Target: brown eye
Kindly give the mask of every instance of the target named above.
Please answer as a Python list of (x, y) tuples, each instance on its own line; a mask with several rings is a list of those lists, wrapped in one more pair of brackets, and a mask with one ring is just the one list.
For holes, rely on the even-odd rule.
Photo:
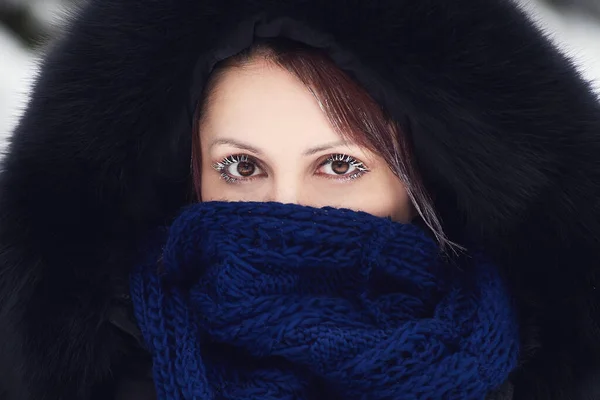
[(349, 171), (350, 167), (350, 163), (343, 161), (333, 161), (331, 165), (331, 168), (333, 172), (339, 175), (341, 175), (345, 174)]
[(244, 177), (248, 177), (253, 175), (256, 169), (256, 167), (253, 163), (249, 162), (245, 161), (247, 162), (239, 162), (237, 165), (237, 172), (240, 176)]

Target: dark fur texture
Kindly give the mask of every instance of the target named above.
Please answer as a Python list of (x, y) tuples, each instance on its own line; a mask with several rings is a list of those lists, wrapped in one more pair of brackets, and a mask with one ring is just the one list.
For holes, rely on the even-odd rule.
[(107, 399), (129, 348), (108, 322), (108, 310), (126, 279), (135, 243), (150, 225), (167, 222), (188, 199), (191, 119), (187, 113), (195, 65), (239, 22), (263, 10), (274, 16), (290, 16), (315, 34), (311, 40), (332, 43), (362, 61), (358, 78), (380, 102), (410, 130), (421, 169), (452, 237), (467, 233), (483, 243), (504, 267), (519, 306), (524, 347), (522, 366), (513, 378), (515, 399), (600, 399), (600, 311), (599, 307), (600, 203), (600, 108), (589, 88), (572, 67), (513, 5), (503, 0), (90, 0), (46, 58), (26, 113), (14, 134), (0, 177), (0, 394), (2, 400)]

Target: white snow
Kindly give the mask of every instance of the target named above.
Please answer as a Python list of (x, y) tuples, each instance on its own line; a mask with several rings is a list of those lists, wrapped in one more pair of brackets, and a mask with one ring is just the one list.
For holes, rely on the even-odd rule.
[(537, 23), (558, 46), (566, 54), (578, 65), (584, 77), (591, 81), (596, 90), (600, 95), (600, 22), (597, 18), (575, 11), (553, 9), (536, 1), (528, 0), (518, 0), (524, 9), (526, 9)]
[(34, 55), (20, 44), (10, 33), (0, 26), (0, 153), (4, 150), (6, 144), (6, 140), (21, 114), (28, 99), (29, 90), (35, 73), (37, 69), (36, 59)]

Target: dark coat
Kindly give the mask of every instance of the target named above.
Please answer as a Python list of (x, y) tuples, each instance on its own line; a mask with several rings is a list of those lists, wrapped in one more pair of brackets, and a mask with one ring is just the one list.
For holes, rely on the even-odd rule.
[(248, 46), (255, 37), (282, 36), (326, 49), (334, 60), (363, 85), (410, 134), (426, 185), (435, 193), (436, 204), (452, 240), (466, 234), (484, 244), (503, 269), (518, 306), (523, 348), (520, 367), (509, 380), (516, 400), (600, 400), (600, 107), (589, 87), (572, 66), (509, 0), (89, 0), (46, 56), (24, 117), (15, 131), (0, 174), (0, 400), (111, 399), (130, 388), (139, 395), (139, 386), (149, 388), (147, 354), (136, 345), (135, 325), (128, 314), (127, 281), (134, 245), (152, 225), (167, 223), (190, 198), (189, 172), (192, 110), (212, 63)]

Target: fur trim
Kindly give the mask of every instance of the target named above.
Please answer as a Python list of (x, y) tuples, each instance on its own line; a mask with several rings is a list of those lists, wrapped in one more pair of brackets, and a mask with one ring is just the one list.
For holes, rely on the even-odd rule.
[[(411, 132), (418, 160), (428, 186), (434, 189), (442, 216), (452, 235), (466, 232), (484, 243), (505, 267), (521, 312), (524, 344), (531, 349), (523, 355), (523, 365), (514, 378), (516, 399), (575, 399), (600, 365), (600, 319), (598, 286), (600, 242), (600, 106), (589, 88), (571, 65), (512, 3), (505, 0), (419, 0), (203, 0), (90, 0), (45, 59), (25, 115), (15, 132), (0, 176), (0, 389), (8, 399), (87, 399), (109, 385), (126, 348), (108, 322), (108, 311), (128, 271), (135, 242), (150, 225), (167, 222), (188, 199), (191, 119), (189, 110), (190, 92), (199, 89), (198, 65), (214, 61), (231, 42), (230, 33), (244, 21), (254, 21), (240, 32), (268, 35), (295, 35), (299, 40), (328, 49), (336, 61), (354, 75)], [(269, 23), (288, 16), (284, 24)]]

